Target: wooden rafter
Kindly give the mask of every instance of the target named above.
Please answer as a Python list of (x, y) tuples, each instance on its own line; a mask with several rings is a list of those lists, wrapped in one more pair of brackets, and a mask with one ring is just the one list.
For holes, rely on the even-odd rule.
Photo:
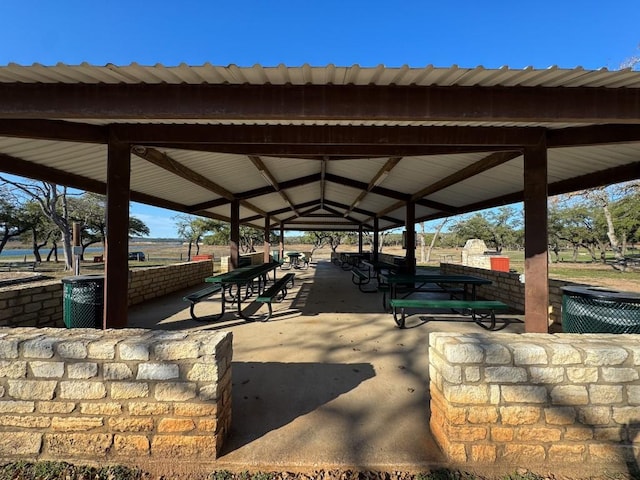
[(254, 156), (250, 155), (249, 158), (256, 168), (268, 183), (273, 187), (275, 191), (279, 193), (282, 198), (291, 208), (292, 212), (298, 213), (293, 205), (293, 203), (290, 199), (286, 193), (280, 186), (275, 178), (264, 163), (258, 156)]
[(366, 189), (363, 189), (350, 206), (345, 213), (345, 217), (360, 203), (373, 188), (381, 184), (394, 167), (401, 161), (401, 157), (395, 157), (388, 159), (384, 166), (379, 169), (370, 181)]

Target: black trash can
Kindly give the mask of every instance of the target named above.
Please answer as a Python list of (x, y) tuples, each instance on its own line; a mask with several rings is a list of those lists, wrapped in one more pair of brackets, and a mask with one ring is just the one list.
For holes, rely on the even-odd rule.
[(640, 294), (633, 292), (625, 292), (595, 287), (568, 286), (562, 288), (563, 293), (562, 308), (562, 324), (563, 332), (570, 333), (613, 333), (617, 334), (630, 333), (640, 333)]
[(83, 275), (68, 277), (62, 279), (63, 287), (63, 317), (66, 328), (103, 328), (104, 290), (104, 274), (98, 275)]

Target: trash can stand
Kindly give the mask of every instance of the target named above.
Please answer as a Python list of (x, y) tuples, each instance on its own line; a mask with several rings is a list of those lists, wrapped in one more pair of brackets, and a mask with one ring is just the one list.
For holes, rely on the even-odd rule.
[(563, 293), (562, 306), (562, 324), (563, 332), (570, 333), (640, 333), (640, 294), (633, 292), (625, 292), (595, 287), (568, 286), (562, 288)]
[(104, 274), (96, 275), (81, 275), (62, 278), (63, 288), (63, 320), (67, 328), (103, 328), (104, 292)]

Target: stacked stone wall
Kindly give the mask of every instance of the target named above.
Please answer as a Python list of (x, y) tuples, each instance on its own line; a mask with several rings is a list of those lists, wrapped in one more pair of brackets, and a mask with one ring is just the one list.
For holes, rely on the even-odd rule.
[(435, 439), (452, 462), (463, 464), (488, 464), (524, 467), (561, 466), (573, 469), (614, 465), (622, 469), (640, 459), (640, 337), (633, 335), (527, 334), (487, 333), (469, 334), (431, 333), (429, 350), (431, 411), (430, 426)]
[[(19, 327), (64, 327), (63, 316), (63, 286), (61, 280), (45, 280), (18, 284), (0, 288), (0, 327), (4, 326)], [(144, 268), (137, 268), (129, 272), (129, 294), (128, 304), (132, 305), (166, 295), (170, 293), (196, 285), (203, 284), (205, 278), (213, 274), (213, 262), (188, 262), (164, 266)]]
[[(486, 278), (492, 281), (491, 285), (477, 287), (477, 295), (481, 298), (501, 301), (520, 312), (525, 312), (525, 291), (524, 276), (517, 273), (498, 271), (447, 263), (440, 263), (440, 270), (443, 274), (454, 275), (471, 275)], [(549, 322), (561, 325), (562, 287), (576, 284), (571, 282), (549, 279)]]
[(168, 459), (177, 462), (208, 461), (217, 457), (230, 427), (231, 417), (231, 380), (232, 334), (220, 332), (172, 332), (126, 329), (121, 330), (0, 328), (0, 458), (9, 462), (22, 459), (102, 462), (109, 461), (139, 466), (145, 462)]

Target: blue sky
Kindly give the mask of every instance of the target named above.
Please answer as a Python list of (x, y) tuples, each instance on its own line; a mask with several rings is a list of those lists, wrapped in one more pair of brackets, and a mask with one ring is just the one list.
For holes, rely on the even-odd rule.
[[(511, 68), (545, 68), (551, 66), (617, 69), (627, 58), (640, 54), (640, 0), (601, 1), (539, 0), (535, 2), (513, 1), (360, 1), (275, 1), (261, 0), (209, 1), (69, 0), (3, 0), (0, 4), (0, 65), (11, 63), (52, 65), (58, 63), (103, 65), (109, 63), (124, 65), (134, 62), (145, 65), (203, 64), (251, 66), (255, 64), (298, 66), (307, 63), (314, 66), (334, 65), (389, 66), (449, 66), (497, 68), (507, 65)], [(153, 237), (175, 237), (174, 212), (133, 204), (131, 213), (147, 223)]]

